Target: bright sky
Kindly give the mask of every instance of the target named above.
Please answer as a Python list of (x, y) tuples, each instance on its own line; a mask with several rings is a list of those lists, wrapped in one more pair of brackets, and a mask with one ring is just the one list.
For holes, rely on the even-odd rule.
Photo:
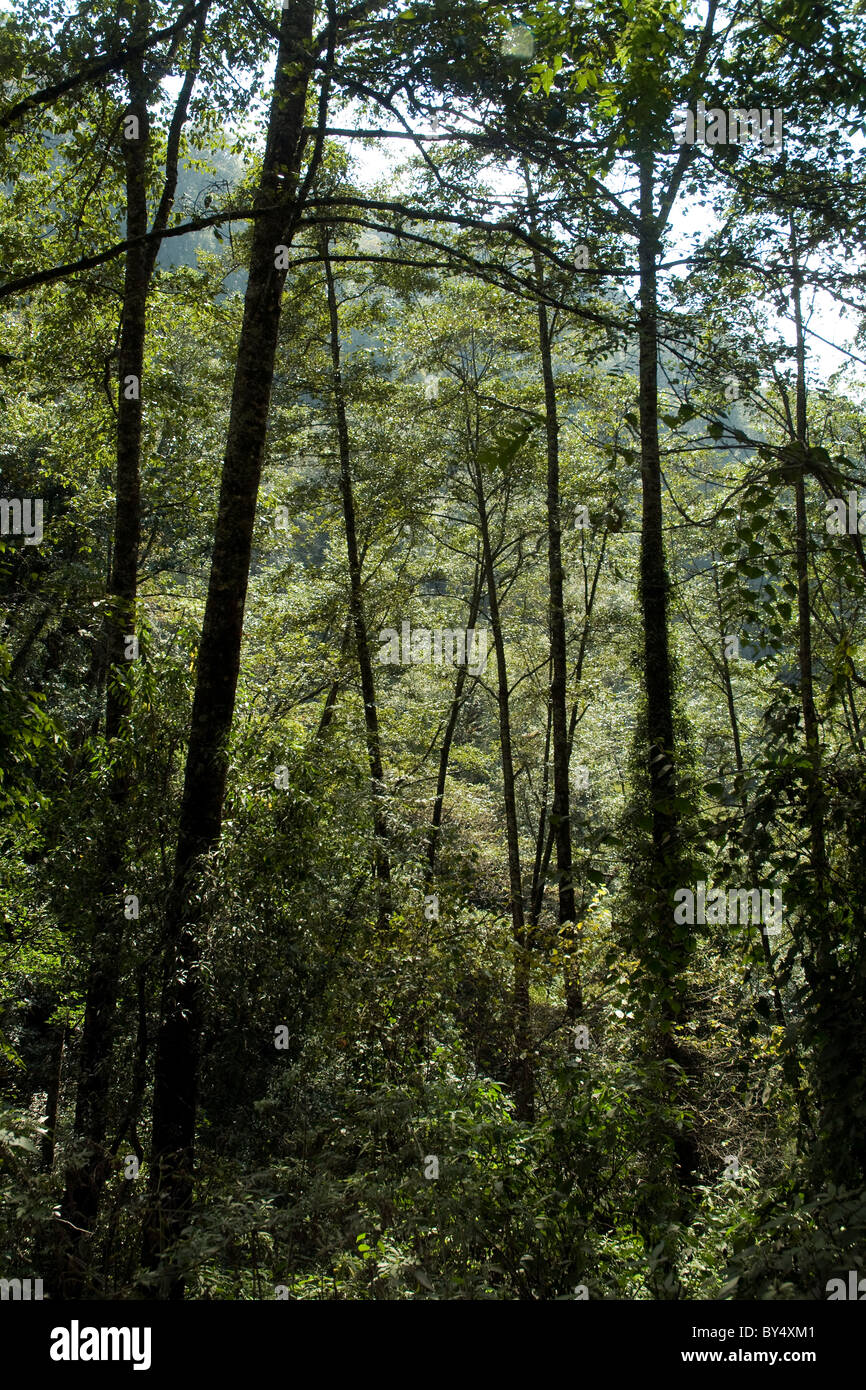
[[(843, 367), (848, 390), (858, 381), (862, 387), (866, 381), (863, 360), (854, 361), (841, 350), (846, 348), (861, 360), (865, 354), (858, 352), (854, 340), (858, 325), (857, 316), (835, 302), (827, 293), (817, 292), (810, 297), (804, 295), (804, 315), (807, 325), (817, 336), (808, 335), (808, 347), (811, 367), (825, 378)], [(695, 240), (706, 235), (716, 224), (708, 207), (691, 205), (681, 195), (674, 207), (670, 223), (671, 249), (666, 258), (672, 260), (694, 251)], [(371, 184), (382, 179), (392, 179), (399, 167), (415, 149), (410, 141), (383, 140), (375, 149), (364, 149), (359, 142), (352, 142), (359, 178)], [(793, 323), (773, 315), (770, 321), (777, 332), (792, 347), (794, 342)], [(518, 186), (506, 175), (492, 182), (497, 191), (507, 194), (512, 186)], [(624, 286), (633, 296), (637, 291), (637, 280)], [(400, 129), (397, 124), (382, 121), (382, 128)], [(348, 118), (340, 117), (339, 125), (353, 124)], [(432, 130), (419, 128), (418, 134), (434, 134)]]
[[(860, 358), (853, 341), (857, 326), (856, 319), (824, 293), (817, 293), (809, 309), (808, 325), (818, 336), (808, 338), (812, 366), (824, 377), (844, 367), (848, 389), (856, 382), (864, 385), (863, 361), (855, 362), (839, 349), (846, 348)], [(359, 180), (369, 184), (392, 176), (413, 149), (409, 142), (400, 140), (384, 140), (375, 148), (363, 148), (359, 142), (351, 142)], [(675, 207), (671, 222), (672, 241), (676, 255), (685, 255), (693, 246), (695, 237), (706, 233), (712, 224), (709, 209), (705, 207), (689, 207), (681, 198)], [(513, 38), (505, 40), (513, 53), (529, 59), (522, 46), (530, 41), (529, 31), (522, 24), (512, 31)], [(786, 341), (793, 342), (793, 327), (786, 320), (776, 321), (775, 326)], [(510, 178), (505, 173), (495, 186), (504, 194), (509, 191)], [(166, 81), (165, 90), (170, 97), (180, 84), (179, 79)], [(349, 126), (355, 124), (348, 114), (340, 114), (337, 124)], [(13, 9), (12, 0), (0, 0), (0, 11)], [(401, 129), (396, 123), (380, 121), (381, 128)], [(436, 132), (419, 130), (420, 134)]]

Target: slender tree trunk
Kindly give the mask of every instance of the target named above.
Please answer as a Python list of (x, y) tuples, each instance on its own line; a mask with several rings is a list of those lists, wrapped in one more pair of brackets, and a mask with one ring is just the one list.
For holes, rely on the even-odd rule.
[(721, 669), (731, 729), (735, 759), (735, 763), (738, 773), (742, 774), (744, 766), (741, 747), (739, 727), (731, 679), (729, 661), (724, 648), (724, 633), (722, 633), (723, 649), (721, 661)]
[[(265, 444), (285, 271), (277, 268), (277, 247), (290, 244), (299, 210), (296, 195), (302, 149), (305, 103), (312, 63), (313, 0), (296, 0), (283, 10), (266, 151), (256, 200), (265, 211), (254, 220), (250, 264), (237, 358), (206, 606), (200, 643), (173, 882), (166, 908), (164, 972), (155, 1068), (151, 1162), (152, 1208), (144, 1231), (144, 1263), (154, 1266), (177, 1240), (191, 1214), (200, 1039), (198, 946), (202, 860), (219, 842), (227, 775), (228, 743), (234, 710), (255, 513)], [(171, 1269), (159, 1290), (162, 1297), (183, 1298), (183, 1280)]]
[[(572, 863), (567, 712), (567, 656), (561, 542), (561, 514), (558, 411), (553, 371), (547, 307), (540, 301), (537, 306), (539, 329), (539, 345), (544, 387), (547, 454), (548, 611), (551, 670), (550, 698), (552, 715), (553, 767), (553, 799), (551, 818), (556, 848), (560, 927), (575, 921), (575, 902)], [(543, 288), (543, 273), (540, 256), (535, 252), (535, 271), (539, 289)]]
[[(25, 637), (11, 661), (9, 669), (9, 677), (16, 677), (24, 663), (33, 645), (43, 629), (46, 623), (53, 615), (53, 610), (49, 607), (42, 610), (38, 615), (35, 622)], [(87, 682), (89, 687), (92, 682)]]
[[(744, 774), (744, 764), (738, 718), (725, 639), (725, 627), (718, 571), (713, 569), (719, 624), (719, 631), (722, 647), (720, 667), (731, 729), (736, 769), (741, 781)], [(778, 1023), (784, 1027), (786, 1023), (770, 942), (767, 934), (761, 929), (760, 936), (767, 972), (773, 995), (774, 1009)], [(758, 867), (752, 847), (749, 842), (747, 853), (751, 885), (758, 886)], [(739, 797), (744, 817), (748, 809), (748, 802), (744, 789)]]
[[(338, 674), (330, 684), (316, 733), (316, 740), (320, 743), (325, 737), (332, 724), (339, 694), (343, 681), (342, 675)], [(344, 658), (349, 648), (352, 628), (352, 619), (350, 614), (343, 630), (340, 649), (341, 660)]]
[(540, 801), (539, 819), (529, 899), (529, 920), (531, 928), (537, 927), (540, 917), (544, 897), (545, 875), (552, 845), (553, 832), (548, 811), (550, 783), (550, 757), (552, 730), (552, 713), (549, 681), (546, 720), (544, 760)]
[(490, 536), (489, 517), (480, 463), (475, 459), (474, 478), (482, 543), (482, 555), (497, 670), (497, 694), (508, 861), (511, 917), (515, 947), (514, 991), (513, 995), (515, 1055), (513, 1082), (516, 1112), (519, 1119), (530, 1120), (534, 1117), (534, 1072), (531, 1055), (530, 1018), (530, 976), (531, 960), (524, 907), (511, 731), (508, 676), (494, 559)]
[[(551, 669), (549, 697), (552, 727), (553, 761), (553, 797), (550, 820), (556, 846), (559, 923), (562, 929), (575, 921), (575, 898), (573, 877), (569, 774), (569, 745), (567, 723), (567, 651), (563, 576), (558, 407), (552, 361), (550, 330), (547, 308), (540, 296), (544, 289), (544, 270), (540, 252), (533, 250), (535, 278), (539, 296), (537, 307), (540, 358), (544, 391), (547, 467), (548, 617)], [(528, 174), (525, 173), (532, 231), (536, 232), (535, 201)]]
[[(210, 7), (210, 0), (204, 0), (192, 31), (184, 78), (175, 105), (167, 136), (165, 175), (159, 204), (154, 217), (152, 231), (165, 232), (173, 208), (178, 179), (180, 146), (183, 130), (186, 123), (191, 95), (198, 76), (202, 45)], [(148, 244), (146, 265), (148, 280), (152, 276), (158, 258), (162, 238), (156, 237)]]
[(139, 1163), (143, 1163), (145, 1156), (136, 1137), (136, 1129), (142, 1111), (147, 1082), (147, 1063), (149, 1046), (148, 1011), (148, 981), (149, 971), (148, 962), (144, 961), (139, 964), (136, 974), (137, 1006), (137, 1026), (133, 1054), (131, 1079), (127, 1104), (118, 1124), (114, 1139), (110, 1147), (111, 1156), (116, 1155), (124, 1138), (128, 1133), (131, 1137)]
[[(652, 152), (645, 150), (640, 157), (640, 222), (639, 245), (640, 296), (639, 327), (639, 399), (642, 499), (640, 567), (640, 597), (644, 643), (643, 672), (646, 696), (646, 769), (649, 785), (652, 850), (649, 882), (643, 886), (647, 896), (640, 910), (651, 923), (655, 938), (652, 949), (662, 1055), (688, 1071), (687, 1060), (672, 1036), (675, 1023), (682, 1022), (681, 979), (689, 954), (688, 936), (678, 934), (673, 919), (674, 891), (681, 885), (680, 824), (675, 802), (678, 786), (674, 729), (673, 679), (668, 620), (669, 583), (664, 552), (661, 466), (658, 427), (657, 269), (658, 226), (653, 207), (654, 169)], [(694, 1186), (699, 1152), (690, 1122), (672, 1137), (681, 1188)]]
[(848, 721), (849, 735), (852, 745), (856, 746), (860, 753), (865, 753), (860, 722), (857, 712), (855, 692), (850, 678), (846, 678), (845, 687), (847, 694), (847, 702), (843, 693), (842, 699)]
[(805, 486), (805, 450), (808, 446), (807, 393), (805, 373), (806, 352), (801, 300), (802, 280), (795, 223), (790, 217), (790, 245), (792, 261), (792, 292), (796, 337), (796, 411), (795, 418), (796, 442), (802, 451), (794, 475), (796, 539), (795, 543), (800, 689), (805, 737), (810, 764), (808, 795), (808, 814), (813, 869), (816, 879), (816, 896), (823, 894), (828, 874), (824, 821), (822, 804), (820, 727), (814, 697), (811, 616), (808, 570), (809, 552)]
[(323, 250), (329, 316), (333, 390), (340, 466), (340, 482), (350, 579), (350, 606), (362, 691), (368, 759), (370, 772), (375, 842), (375, 874), (378, 886), (380, 928), (386, 927), (390, 916), (390, 865), (385, 805), (386, 797), (374, 676), (364, 607), (361, 563), (357, 538), (356, 513), (351, 469), (350, 446), (341, 364), (341, 350), (338, 309), (332, 268), (326, 239)]
[(67, 1032), (66, 1022), (53, 1031), (56, 1042), (56, 1059), (52, 1064), (48, 1079), (47, 1090), (45, 1131), (41, 1143), (41, 1167), (43, 1172), (50, 1174), (53, 1170), (56, 1141), (56, 1132), (63, 1073)]
[[(139, 471), (142, 428), (142, 392), (147, 300), (150, 276), (147, 246), (130, 247), (126, 255), (120, 339), (116, 450), (116, 507), (108, 603), (105, 622), (106, 701), (105, 740), (118, 756), (118, 771), (113, 774), (99, 848), (101, 884), (89, 957), (84, 1020), (79, 1055), (74, 1134), (82, 1155), (69, 1169), (61, 1208), (65, 1246), (59, 1277), (64, 1297), (76, 1297), (85, 1285), (84, 1241), (94, 1229), (109, 1162), (105, 1141), (113, 1064), (114, 1027), (121, 966), (123, 936), (122, 893), (130, 782), (118, 747), (130, 706), (125, 651), (127, 638), (135, 634), (138, 564), (141, 524)], [(147, 233), (148, 91), (140, 56), (128, 68), (130, 100), (127, 114), (137, 121), (136, 138), (123, 140), (126, 180), (127, 231), (130, 238)], [(139, 4), (135, 18), (135, 36), (147, 32), (148, 5)]]
[[(801, 707), (809, 766), (806, 809), (814, 883), (813, 916), (816, 920), (814, 957), (804, 961), (807, 978), (821, 1003), (826, 1019), (818, 1024), (820, 1055), (834, 1026), (833, 1009), (827, 1010), (824, 1001), (835, 973), (833, 945), (823, 922), (827, 909), (829, 866), (827, 855), (823, 803), (821, 734), (814, 694), (812, 643), (812, 620), (809, 585), (809, 544), (805, 484), (806, 455), (808, 436), (805, 333), (803, 324), (801, 296), (803, 283), (794, 215), (789, 218), (796, 367), (795, 432), (799, 455), (794, 470), (795, 515), (795, 552)], [(841, 1181), (851, 1180), (848, 1159), (860, 1148), (862, 1159), (862, 1125), (852, 1116), (844, 1139), (846, 1155)], [(788, 1071), (794, 1079), (801, 1120), (814, 1138), (804, 1090), (801, 1085), (799, 1057), (793, 1055)], [(840, 1047), (834, 1038), (829, 1047), (830, 1056)], [(820, 1131), (823, 1102), (819, 1100), (818, 1127)], [(817, 1089), (826, 1095), (828, 1088), (824, 1079)], [(853, 1007), (862, 1005), (862, 992)], [(854, 1166), (862, 1171), (862, 1161)]]
[[(468, 650), (467, 663), (458, 667), (454, 692), (439, 757), (436, 793), (433, 806), (427, 846), (428, 868), (426, 886), (428, 892), (435, 876), (436, 864), (450, 753), (460, 713), (468, 667)], [(468, 629), (474, 630), (480, 607), (483, 584), (483, 567), (477, 564), (469, 610)]]
[[(550, 705), (552, 718), (553, 768), (553, 800), (550, 821), (556, 847), (559, 921), (561, 940), (573, 948), (565, 951), (563, 972), (567, 1014), (573, 1022), (583, 1010), (578, 961), (574, 957), (575, 894), (574, 889), (569, 775), (570, 747), (567, 720), (567, 649), (561, 540), (561, 511), (558, 412), (547, 309), (540, 299), (538, 303), (539, 343), (544, 388), (547, 456), (548, 600), (548, 614), (551, 661)], [(539, 290), (543, 289), (543, 267), (539, 253), (534, 252), (535, 272)]]
[(332, 724), (340, 688), (340, 678), (335, 678), (329, 687), (316, 732), (316, 741), (322, 741)]
[[(69, 1170), (61, 1211), (66, 1221), (67, 1248), (61, 1280), (67, 1297), (75, 1296), (83, 1282), (82, 1242), (95, 1223), (110, 1161), (105, 1143), (112, 1070), (112, 1047), (120, 977), (123, 936), (122, 898), (131, 787), (121, 754), (119, 770), (113, 775), (109, 791), (110, 805), (99, 848), (102, 883), (89, 962), (74, 1128), (75, 1138), (84, 1147), (83, 1159)], [(120, 738), (130, 711), (126, 643), (136, 635), (137, 584), (141, 534), (140, 471), (147, 299), (161, 241), (157, 239), (127, 251), (121, 323), (117, 420), (115, 521), (104, 637), (106, 690), (105, 735), (109, 746)], [(126, 173), (127, 236), (136, 237), (148, 231), (149, 84), (140, 54), (128, 67), (130, 99), (126, 114), (138, 124), (133, 131), (124, 120), (123, 151)], [(177, 185), (180, 141), (196, 76), (209, 5), (200, 8), (192, 34), (186, 72), (170, 122), (162, 193), (152, 231), (166, 229)], [(149, 25), (149, 5), (143, 0), (136, 9), (134, 37), (144, 37)]]
[(647, 712), (647, 771), (650, 785), (653, 855), (657, 873), (656, 905), (661, 921), (671, 915), (670, 879), (669, 868), (675, 859), (678, 825), (671, 801), (677, 789), (674, 754), (673, 697), (668, 622), (669, 583), (664, 552), (661, 471), (658, 433), (656, 235), (652, 204), (653, 177), (651, 156), (644, 156), (641, 167), (640, 302), (639, 327), (639, 389), (642, 501), (642, 519), (640, 565), (640, 595), (644, 634), (644, 672)]
[[(566, 926), (560, 937), (563, 953), (563, 979), (567, 1017), (572, 1023), (583, 1015), (583, 1000), (579, 964), (574, 956), (576, 944), (574, 930)], [(591, 584), (584, 565), (584, 617), (574, 675), (575, 686), (579, 688), (582, 678), (596, 593), (607, 544), (607, 531), (602, 536), (598, 557)], [(530, 922), (534, 927), (540, 918), (554, 838), (554, 827), (549, 825), (540, 859), (537, 852), (533, 878), (533, 889), (530, 912)], [(578, 716), (579, 700), (574, 700), (570, 711), (567, 734), (566, 767), (569, 768)], [(546, 759), (549, 748), (551, 713), (549, 708), (546, 747)], [(544, 816), (539, 831), (539, 850), (541, 850)]]

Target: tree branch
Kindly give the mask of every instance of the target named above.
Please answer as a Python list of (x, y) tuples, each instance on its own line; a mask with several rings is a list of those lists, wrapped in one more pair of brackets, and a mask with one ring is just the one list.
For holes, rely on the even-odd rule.
[(97, 60), (93, 64), (58, 83), (41, 89), (10, 107), (0, 118), (0, 129), (5, 128), (37, 106), (49, 104), (78, 87), (120, 69), (134, 56), (142, 54), (165, 38), (172, 38), (190, 23), (202, 6), (208, 4), (210, 0), (196, 0), (195, 4), (190, 5), (173, 24), (155, 32), (145, 40), (122, 47), (113, 54)]

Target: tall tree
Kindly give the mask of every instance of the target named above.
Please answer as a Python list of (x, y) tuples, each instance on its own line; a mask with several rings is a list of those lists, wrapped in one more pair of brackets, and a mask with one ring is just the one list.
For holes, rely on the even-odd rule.
[(151, 171), (149, 103), (154, 99), (157, 82), (143, 61), (153, 20), (147, 0), (140, 0), (132, 13), (126, 67), (129, 103), (115, 126), (122, 145), (125, 174), (126, 235), (137, 242), (127, 250), (121, 308), (116, 429), (115, 517), (104, 636), (104, 659), (106, 671), (105, 740), (114, 763), (99, 848), (101, 882), (89, 959), (83, 1028), (78, 1057), (78, 1080), (74, 1132), (83, 1156), (70, 1167), (61, 1211), (62, 1229), (68, 1236), (61, 1278), (68, 1297), (82, 1287), (81, 1242), (94, 1228), (110, 1159), (104, 1146), (111, 1088), (115, 1014), (123, 957), (124, 919), (122, 909), (131, 784), (123, 734), (130, 711), (129, 663), (136, 649), (136, 612), (141, 526), (140, 485), (147, 301), (160, 244), (159, 235), (167, 227), (177, 185), (179, 148), (200, 57), (209, 4), (200, 4), (192, 33), (186, 71), (169, 125), (162, 189), (149, 242), (142, 239), (149, 229), (148, 193)]
[(379, 898), (379, 926), (384, 930), (390, 915), (390, 867), (385, 801), (386, 794), (376, 693), (368, 630), (364, 608), (362, 571), (357, 531), (355, 501), (352, 477), (350, 443), (341, 360), (340, 326), (335, 282), (329, 250), (329, 235), (327, 229), (323, 236), (322, 255), (326, 283), (332, 371), (332, 387), (337, 435), (341, 493), (350, 583), (350, 610), (360, 675), (371, 786), (375, 843), (375, 869)]
[[(189, 1216), (192, 1197), (200, 1038), (198, 894), (203, 859), (219, 841), (228, 766), (228, 748), (237, 684), (256, 506), (263, 459), (286, 268), (281, 247), (289, 246), (300, 209), (299, 196), (307, 96), (315, 60), (313, 0), (295, 0), (283, 9), (265, 152), (256, 197), (250, 255), (206, 605), (201, 636), (172, 886), (166, 908), (163, 980), (155, 1069), (151, 1159), (153, 1206), (145, 1231), (144, 1260), (152, 1266), (175, 1244)], [(183, 1281), (174, 1271), (159, 1285), (164, 1297), (183, 1298)], [(323, 124), (329, 83), (323, 78), (319, 125)], [(307, 172), (307, 184), (322, 150), (320, 137)]]
[[(544, 388), (547, 471), (547, 538), (549, 595), (550, 687), (549, 697), (553, 756), (553, 797), (550, 820), (556, 846), (559, 920), (561, 929), (575, 921), (575, 898), (573, 878), (569, 775), (570, 745), (567, 716), (567, 640), (564, 602), (558, 405), (553, 369), (548, 308), (540, 297), (537, 307), (540, 363)], [(532, 234), (538, 231), (534, 194), (527, 174), (527, 191)], [(540, 253), (533, 251), (534, 271), (539, 292), (544, 290), (544, 267)]]

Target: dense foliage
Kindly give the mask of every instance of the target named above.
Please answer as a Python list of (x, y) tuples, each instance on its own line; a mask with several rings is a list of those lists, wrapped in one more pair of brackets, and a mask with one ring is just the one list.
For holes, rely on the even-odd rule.
[[(333, 1299), (825, 1299), (827, 1281), (854, 1268), (866, 1233), (866, 551), (866, 398), (863, 391), (864, 35), (860, 0), (690, 4), (688, 0), (367, 3), (17, 0), (0, 11), (0, 324), (0, 594), (0, 1273), (44, 1277), (54, 1296)], [(678, 142), (678, 112), (783, 111), (784, 142)]]

